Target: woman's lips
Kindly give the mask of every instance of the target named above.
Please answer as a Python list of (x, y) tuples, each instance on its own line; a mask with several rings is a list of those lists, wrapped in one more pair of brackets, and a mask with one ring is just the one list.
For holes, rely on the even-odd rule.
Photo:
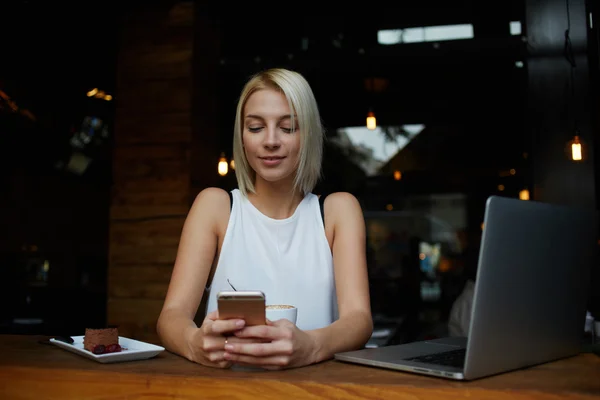
[(267, 157), (259, 157), (261, 161), (265, 166), (269, 166), (270, 167), (279, 165), (283, 160), (286, 157), (280, 157), (271, 156)]

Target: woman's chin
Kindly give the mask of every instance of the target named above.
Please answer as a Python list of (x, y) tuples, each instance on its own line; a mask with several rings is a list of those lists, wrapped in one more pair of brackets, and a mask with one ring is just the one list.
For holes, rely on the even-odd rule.
[(260, 171), (262, 172), (256, 175), (263, 180), (271, 184), (282, 183), (293, 183), (293, 178), (291, 173), (284, 173), (277, 171)]

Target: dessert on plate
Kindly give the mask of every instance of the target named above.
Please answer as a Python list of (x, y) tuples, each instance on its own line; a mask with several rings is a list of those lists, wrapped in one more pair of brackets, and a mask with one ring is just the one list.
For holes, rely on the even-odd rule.
[(118, 327), (108, 327), (106, 328), (86, 328), (83, 341), (84, 349), (96, 354), (105, 354), (123, 351), (119, 343)]

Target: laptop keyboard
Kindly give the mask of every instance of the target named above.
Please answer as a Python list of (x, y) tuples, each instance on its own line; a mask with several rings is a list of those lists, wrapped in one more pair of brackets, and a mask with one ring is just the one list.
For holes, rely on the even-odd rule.
[(406, 360), (430, 364), (449, 366), (461, 368), (464, 366), (464, 362), (466, 353), (466, 348), (454, 350), (444, 352), (409, 358)]

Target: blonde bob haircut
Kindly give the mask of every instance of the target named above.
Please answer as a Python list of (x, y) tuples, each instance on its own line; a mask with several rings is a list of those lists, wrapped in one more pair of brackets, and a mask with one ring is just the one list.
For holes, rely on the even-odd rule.
[(239, 190), (245, 197), (250, 193), (255, 193), (254, 185), (256, 174), (249, 164), (243, 146), (244, 111), (247, 100), (255, 92), (266, 89), (273, 89), (281, 91), (287, 99), (292, 115), (291, 126), (299, 126), (298, 134), (300, 134), (300, 151), (294, 184), (294, 190), (299, 190), (305, 195), (313, 190), (321, 176), (321, 169), (323, 150), (324, 130), (315, 97), (309, 84), (301, 74), (287, 69), (274, 68), (257, 73), (251, 77), (242, 90), (237, 106), (234, 128), (233, 147), (233, 155), (235, 162), (235, 171)]

